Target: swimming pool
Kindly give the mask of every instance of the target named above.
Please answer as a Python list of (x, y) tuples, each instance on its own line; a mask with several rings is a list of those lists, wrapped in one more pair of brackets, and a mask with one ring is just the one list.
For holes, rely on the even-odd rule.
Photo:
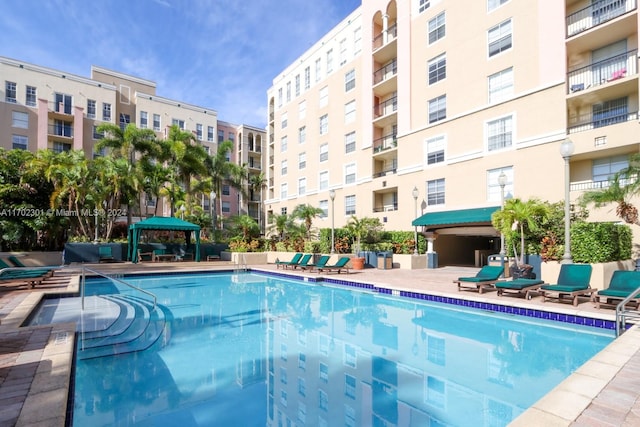
[[(398, 298), (364, 289), (317, 285), (270, 275), (221, 273), (136, 277), (127, 277), (127, 281), (158, 295), (159, 316), (146, 304), (150, 328), (138, 334), (150, 347), (143, 351), (132, 351), (141, 347), (86, 333), (86, 340), (104, 344), (78, 351), (75, 379), (73, 425), (78, 426), (116, 425), (247, 426), (307, 425), (311, 426), (468, 425), (504, 426), (613, 340), (613, 331), (407, 298)], [(120, 305), (125, 298), (138, 299), (106, 280), (90, 281), (89, 292), (120, 291)]]

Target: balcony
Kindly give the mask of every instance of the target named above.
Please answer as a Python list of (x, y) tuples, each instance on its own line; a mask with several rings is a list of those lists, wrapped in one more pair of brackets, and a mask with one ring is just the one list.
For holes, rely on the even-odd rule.
[(372, 145), (374, 154), (380, 153), (380, 152), (392, 149), (397, 147), (397, 139), (395, 134), (390, 134), (374, 140)]
[(578, 115), (574, 120), (569, 119), (568, 133), (571, 134), (627, 122), (637, 120), (638, 118), (638, 111), (628, 111), (626, 106), (618, 106), (601, 111), (580, 115)]
[(374, 51), (384, 46), (393, 41), (397, 38), (397, 24), (394, 24), (388, 28), (387, 31), (382, 31), (381, 33), (374, 37), (372, 47)]
[(373, 178), (386, 177), (384, 176), (392, 175), (397, 173), (397, 168), (393, 167), (395, 168), (389, 168), (379, 172), (377, 172), (373, 174)]
[[(575, 182), (570, 184), (570, 191), (588, 191), (606, 189), (612, 184), (613, 180), (605, 180), (603, 181), (585, 181)], [(625, 186), (632, 183), (632, 181), (627, 179), (620, 179), (620, 186)]]
[(73, 118), (72, 106), (70, 103), (58, 102), (49, 102), (49, 118), (56, 118), (60, 119), (69, 120)]
[(373, 75), (374, 93), (379, 96), (381, 96), (397, 91), (397, 85), (395, 77), (397, 76), (397, 60), (395, 57), (392, 62), (374, 72)]
[(576, 93), (584, 90), (614, 82), (629, 76), (637, 74), (637, 50), (632, 50), (625, 53), (570, 71), (567, 76), (568, 87), (567, 88), (567, 93)]
[(637, 8), (637, 0), (602, 0), (596, 2), (591, 5), (572, 14), (567, 17), (567, 38), (585, 31), (616, 18)]
[(388, 125), (394, 124), (396, 121), (394, 113), (396, 113), (398, 105), (397, 104), (397, 97), (393, 96), (385, 101), (378, 104), (373, 107), (373, 112), (374, 122), (376, 126), (380, 127), (384, 127)]
[(377, 35), (373, 40), (373, 56), (378, 63), (387, 63), (397, 56), (397, 25), (395, 24), (390, 26), (386, 32), (384, 31)]
[(48, 136), (58, 137), (53, 139), (60, 139), (64, 140), (73, 138), (73, 126), (69, 124), (49, 124), (48, 127)]
[(376, 206), (372, 209), (374, 213), (384, 212), (397, 211), (398, 209), (398, 204), (396, 203), (390, 203), (392, 204), (388, 204), (380, 206)]

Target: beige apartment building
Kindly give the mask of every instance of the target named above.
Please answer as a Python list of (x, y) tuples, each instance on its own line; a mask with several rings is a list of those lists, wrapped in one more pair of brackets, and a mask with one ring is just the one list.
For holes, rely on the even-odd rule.
[[(0, 147), (7, 149), (17, 148), (30, 150), (49, 149), (59, 152), (74, 149), (84, 150), (87, 156), (105, 155), (95, 151), (95, 145), (101, 137), (95, 130), (99, 125), (106, 122), (123, 127), (132, 122), (139, 128), (154, 130), (159, 139), (166, 137), (169, 127), (175, 124), (182, 129), (193, 132), (198, 142), (211, 154), (215, 153), (220, 142), (227, 140), (234, 142), (235, 151), (228, 157), (230, 161), (252, 165), (261, 162), (260, 150), (254, 150), (266, 136), (266, 132), (253, 126), (232, 124), (220, 121), (216, 110), (162, 97), (157, 95), (155, 82), (95, 66), (91, 67), (91, 77), (87, 78), (9, 58), (0, 57), (0, 74), (2, 82), (0, 100)], [(235, 189), (225, 186), (221, 195), (216, 195), (222, 217), (248, 213), (263, 225), (265, 220), (256, 208), (256, 201), (262, 200), (261, 194), (253, 195), (254, 200), (244, 200)], [(141, 202), (148, 216), (156, 212), (156, 203), (160, 203), (158, 215), (170, 215), (168, 204), (146, 197)], [(210, 193), (199, 196), (204, 210), (210, 212)], [(249, 168), (251, 174), (255, 169)]]
[[(613, 174), (628, 163), (628, 156), (639, 151), (640, 135), (638, 116), (638, 0), (564, 1), (487, 0), (468, 2), (449, 0), (363, 0), (363, 4), (278, 75), (268, 93), (269, 104), (266, 213), (289, 213), (297, 204), (308, 203), (326, 210), (325, 222), (318, 227), (343, 226), (351, 216), (379, 218), (388, 230), (413, 230), (412, 221), (429, 237), (429, 251), (438, 252), (439, 264), (479, 264), (487, 254), (500, 252), (500, 237), (490, 223), (491, 213), (501, 207), (502, 193), (499, 177), (504, 174), (504, 196), (526, 199), (535, 197), (552, 202), (565, 200), (565, 161), (559, 148), (569, 138), (575, 148), (570, 156), (570, 201), (575, 201), (585, 190), (604, 187)], [(592, 210), (590, 220), (616, 221), (615, 208)]]

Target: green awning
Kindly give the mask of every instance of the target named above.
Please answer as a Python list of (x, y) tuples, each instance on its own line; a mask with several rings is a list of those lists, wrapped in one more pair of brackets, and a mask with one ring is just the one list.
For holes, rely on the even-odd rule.
[(469, 209), (437, 212), (427, 213), (412, 221), (412, 226), (428, 226), (426, 227), (443, 226), (452, 227), (457, 226), (484, 225), (491, 224), (491, 217), (494, 212), (500, 209), (498, 205), (497, 207), (492, 207)]
[(133, 263), (137, 263), (137, 253), (138, 243), (142, 230), (156, 230), (183, 231), (185, 234), (185, 240), (188, 246), (191, 240), (191, 233), (195, 236), (196, 251), (194, 259), (200, 262), (200, 226), (174, 217), (160, 217), (152, 217), (130, 225), (128, 233), (128, 238), (129, 258)]

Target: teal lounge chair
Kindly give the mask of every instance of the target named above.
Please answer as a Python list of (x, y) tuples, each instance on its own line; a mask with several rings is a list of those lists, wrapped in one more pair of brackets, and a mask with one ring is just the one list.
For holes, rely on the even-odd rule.
[(540, 293), (543, 298), (543, 302), (549, 299), (553, 299), (560, 301), (565, 297), (571, 297), (573, 306), (577, 306), (579, 296), (585, 296), (589, 297), (597, 290), (590, 287), (590, 280), (592, 272), (592, 266), (589, 264), (562, 264), (556, 284), (546, 284), (540, 287)]
[(532, 296), (530, 292), (537, 291), (544, 283), (544, 281), (537, 279), (518, 278), (513, 280), (497, 282), (495, 284), (498, 296), (502, 296), (506, 293), (513, 293), (519, 296), (525, 295), (525, 299), (530, 300)]
[(504, 271), (504, 267), (500, 266), (492, 266), (486, 265), (481, 268), (475, 276), (469, 277), (460, 277), (452, 282), (457, 284), (459, 292), (462, 288), (477, 290), (481, 295), (485, 289), (486, 290), (494, 289), (496, 284), (500, 279)]
[(326, 265), (322, 267), (317, 267), (316, 270), (320, 272), (328, 272), (335, 271), (339, 274), (344, 269), (348, 275), (349, 269), (347, 265), (351, 258), (347, 257), (340, 257), (336, 263), (331, 265)]
[(99, 246), (99, 262), (110, 262), (115, 260), (115, 259), (112, 253), (112, 249), (111, 246)]
[(298, 266), (305, 265), (306, 265), (313, 261), (312, 260), (312, 254), (304, 254), (298, 263), (293, 263), (288, 266), (285, 266), (285, 268), (290, 267), (295, 270)]
[(52, 274), (52, 269), (50, 268), (12, 267), (0, 259), (0, 283), (7, 284), (28, 284), (31, 288), (40, 283)]
[[(618, 270), (613, 272), (608, 288), (602, 290), (598, 290), (592, 297), (595, 303), (595, 307), (599, 309), (601, 305), (614, 307), (640, 287), (640, 271), (630, 271)], [(637, 309), (640, 305), (640, 293), (634, 296), (629, 303), (635, 303)]]
[(308, 262), (310, 263), (303, 264), (302, 262), (298, 265), (301, 269), (306, 270), (311, 270), (319, 268), (323, 268), (329, 260), (331, 256), (324, 255), (320, 256), (320, 257), (316, 263)]
[(275, 263), (277, 268), (288, 268), (286, 267), (294, 264), (298, 264), (303, 255), (302, 253), (296, 253), (290, 261), (281, 261), (277, 259), (276, 259)]

